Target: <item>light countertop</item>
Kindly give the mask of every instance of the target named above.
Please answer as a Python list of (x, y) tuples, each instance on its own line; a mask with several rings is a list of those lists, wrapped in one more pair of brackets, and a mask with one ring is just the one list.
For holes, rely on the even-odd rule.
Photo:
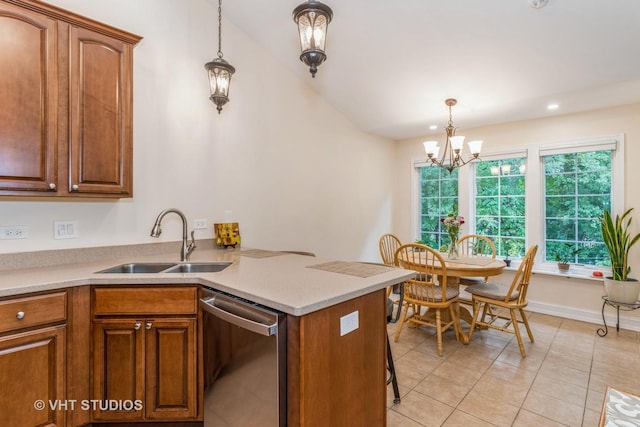
[(124, 263), (143, 262), (168, 262), (179, 263), (177, 253), (145, 255), (135, 255), (129, 254), (125, 257), (60, 265), (53, 265), (31, 268), (23, 268), (0, 271), (0, 297), (85, 285), (151, 285), (198, 284), (235, 295), (286, 313), (299, 316), (399, 283), (413, 276), (415, 272), (391, 267), (371, 266), (370, 271), (359, 276), (351, 274), (349, 267), (353, 266), (357, 270), (366, 270), (366, 264), (338, 262), (344, 268), (342, 273), (317, 269), (335, 260), (275, 252), (264, 257), (252, 257), (257, 251), (244, 248), (234, 249), (198, 249), (192, 253), (190, 262), (233, 262), (222, 272), (204, 273), (97, 274), (95, 272)]

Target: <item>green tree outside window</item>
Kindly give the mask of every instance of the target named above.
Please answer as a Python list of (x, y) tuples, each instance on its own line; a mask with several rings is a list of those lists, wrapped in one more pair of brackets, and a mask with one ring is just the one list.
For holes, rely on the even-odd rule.
[(605, 209), (610, 211), (612, 196), (611, 174), (612, 158), (611, 150), (548, 155), (543, 158), (545, 191), (545, 247), (546, 261), (554, 261), (557, 255), (563, 257), (568, 247), (580, 248), (579, 252), (571, 256), (570, 263), (600, 266), (607, 265), (609, 261), (607, 251), (601, 236), (599, 218)]
[(485, 235), (492, 239), (497, 249), (497, 255), (503, 257), (509, 256), (513, 258), (518, 258), (524, 256), (525, 250), (525, 188), (526, 158), (522, 157), (480, 162), (475, 163), (475, 233)]
[(453, 209), (458, 203), (458, 170), (454, 169), (451, 173), (441, 167), (428, 166), (419, 168), (420, 174), (421, 193), (420, 198), (420, 241), (428, 246), (438, 249), (448, 244), (448, 236), (446, 232), (442, 227), (440, 219)]

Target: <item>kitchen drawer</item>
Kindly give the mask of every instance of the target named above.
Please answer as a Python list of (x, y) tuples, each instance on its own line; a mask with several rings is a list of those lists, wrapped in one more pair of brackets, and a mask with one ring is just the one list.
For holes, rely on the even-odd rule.
[(149, 315), (172, 314), (197, 314), (197, 287), (178, 287), (169, 285), (161, 287), (146, 286), (142, 287), (93, 287), (93, 293), (94, 315)]
[(0, 333), (8, 331), (52, 323), (66, 320), (67, 316), (67, 292), (58, 292), (56, 293), (21, 297), (0, 301)]

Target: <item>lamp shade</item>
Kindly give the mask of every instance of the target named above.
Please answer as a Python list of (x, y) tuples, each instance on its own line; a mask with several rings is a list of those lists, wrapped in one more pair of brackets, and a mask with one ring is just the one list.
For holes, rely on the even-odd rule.
[(301, 48), (300, 60), (310, 67), (310, 72), (314, 78), (317, 71), (317, 67), (326, 60), (325, 47), (327, 28), (332, 18), (333, 14), (331, 8), (320, 2), (311, 0), (296, 7), (293, 12), (293, 20), (297, 22)]
[(451, 144), (451, 148), (455, 151), (457, 152), (461, 150), (462, 150), (465, 137), (466, 136), (451, 136), (449, 139)]
[(424, 141), (423, 144), (425, 151), (425, 152), (428, 156), (431, 155), (435, 154), (438, 149), (437, 145), (437, 141)]
[(481, 140), (476, 140), (472, 141), (469, 141), (468, 144), (469, 149), (471, 154), (475, 156), (480, 154), (482, 146), (483, 141)]
[(205, 68), (208, 73), (210, 88), (210, 99), (217, 107), (218, 113), (220, 113), (223, 107), (229, 100), (229, 90), (231, 78), (236, 69), (223, 58), (219, 57), (205, 64)]

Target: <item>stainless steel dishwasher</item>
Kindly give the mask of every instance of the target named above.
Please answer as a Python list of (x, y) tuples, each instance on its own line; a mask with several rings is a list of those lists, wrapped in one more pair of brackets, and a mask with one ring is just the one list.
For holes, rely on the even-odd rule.
[(206, 290), (200, 304), (203, 311), (203, 345), (205, 393), (204, 398), (204, 427), (245, 427), (249, 426), (286, 427), (286, 315), (251, 302), (214, 290)]

